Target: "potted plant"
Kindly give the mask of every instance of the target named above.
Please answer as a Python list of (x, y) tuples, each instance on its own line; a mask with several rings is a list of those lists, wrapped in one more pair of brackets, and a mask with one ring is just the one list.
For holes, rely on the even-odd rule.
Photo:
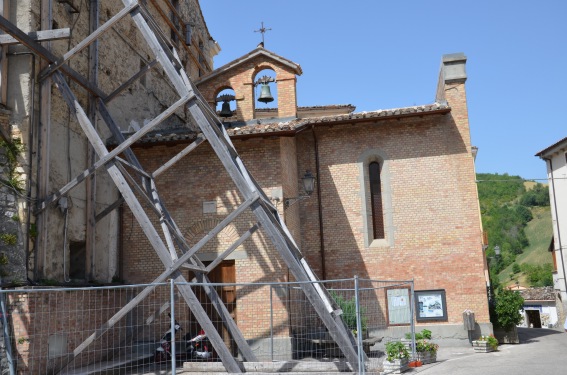
[(494, 335), (500, 343), (519, 344), (519, 338), (517, 332), (517, 326), (523, 321), (523, 315), (519, 312), (523, 311), (524, 298), (520, 294), (519, 292), (506, 289), (499, 289), (497, 294), (495, 297), (495, 302), (493, 306), (491, 306), (491, 320), (494, 326)]
[[(352, 332), (355, 337), (358, 333), (357, 328), (356, 301), (354, 295), (350, 300), (341, 295), (337, 292), (330, 290), (330, 294), (333, 298), (339, 307), (343, 312), (341, 316), (346, 325)], [(362, 337), (366, 338), (368, 334), (367, 329), (367, 317), (364, 315), (365, 311), (362, 307), (359, 312), (360, 314), (360, 320), (362, 331)]]
[(417, 359), (421, 361), (423, 364), (427, 364), (436, 362), (436, 356), (439, 345), (435, 344), (424, 339), (422, 340), (416, 341), (416, 349)]
[(488, 336), (481, 336), (478, 340), (474, 340), (473, 343), (473, 347), (475, 352), (479, 352), (486, 353), (491, 352), (497, 350), (498, 346), (498, 341), (492, 334)]
[(406, 346), (400, 341), (391, 341), (386, 344), (386, 359), (384, 360), (383, 367), (384, 372), (389, 373), (401, 373), (405, 371), (409, 368), (409, 352)]
[[(416, 332), (415, 335), (416, 345), (418, 340), (422, 340), (426, 339), (430, 340), (432, 336), (431, 337), (432, 333), (429, 329), (424, 329), (420, 332)], [(408, 350), (411, 350), (412, 339), (412, 335), (411, 332), (409, 332), (405, 334), (405, 339), (402, 339), (402, 342), (407, 346)]]

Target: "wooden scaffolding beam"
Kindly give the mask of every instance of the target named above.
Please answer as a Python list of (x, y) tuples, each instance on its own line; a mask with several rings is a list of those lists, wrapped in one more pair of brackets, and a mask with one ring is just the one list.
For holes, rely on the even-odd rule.
[[(319, 316), (355, 371), (359, 370), (358, 355), (354, 339), (341, 318), (341, 311), (309, 267), (276, 209), (246, 168), (219, 119), (194, 86), (183, 69), (176, 52), (164, 38), (143, 4), (137, 0), (122, 0), (124, 8), (103, 25), (92, 29), (92, 33), (60, 59), (1, 16), (0, 27), (52, 65), (43, 70), (42, 77), (51, 77), (81, 127), (98, 159), (80, 175), (42, 202), (37, 212), (41, 212), (47, 205), (66, 194), (80, 182), (100, 168), (105, 168), (164, 266), (165, 270), (154, 282), (160, 282), (173, 277), (180, 294), (200, 325), (207, 333), (227, 372), (238, 373), (242, 371), (189, 285), (179, 271), (179, 267), (188, 267), (196, 273), (196, 279), (214, 305), (245, 359), (254, 362), (255, 356), (215, 290), (209, 286), (207, 274), (227, 256), (261, 227), (286, 264)], [(90, 45), (115, 23), (126, 15), (130, 16), (154, 55), (179, 97), (175, 102), (126, 140), (103, 102), (107, 96), (96, 86), (96, 79), (86, 80), (66, 64), (67, 60), (82, 49)], [(189, 247), (158, 193), (154, 179), (199, 145), (205, 138), (209, 143), (245, 201), (193, 247)], [(182, 106), (186, 107), (204, 135), (160, 167), (153, 174), (144, 172), (130, 147)], [(255, 215), (257, 222), (207, 267), (195, 256), (198, 250), (247, 209)], [(97, 113), (104, 121), (119, 143), (112, 151), (108, 150), (93, 124), (93, 113), (86, 114), (62, 74), (76, 80), (92, 94)], [(149, 285), (74, 350), (61, 366), (61, 371), (87, 347), (135, 307), (154, 289)], [(134, 191), (133, 186), (150, 204), (151, 212), (159, 218), (162, 236), (158, 232)], [(138, 186), (125, 168), (133, 169), (141, 178), (142, 184)], [(143, 69), (128, 81), (132, 82), (147, 71), (150, 67)], [(126, 157), (127, 161), (118, 158), (122, 152)], [(178, 257), (176, 249), (183, 254)]]

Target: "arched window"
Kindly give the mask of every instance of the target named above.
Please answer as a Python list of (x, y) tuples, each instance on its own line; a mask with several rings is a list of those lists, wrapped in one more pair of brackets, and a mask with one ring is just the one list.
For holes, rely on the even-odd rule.
[(382, 193), (380, 175), (380, 164), (374, 161), (368, 165), (369, 171), (370, 193), (371, 202), (373, 235), (373, 239), (385, 239), (384, 225), (382, 201)]
[(392, 198), (390, 177), (390, 160), (386, 154), (381, 150), (377, 149), (367, 149), (358, 157), (359, 174), (359, 178), (361, 189), (361, 205), (363, 221), (363, 228), (364, 242), (366, 247), (393, 247), (395, 240), (395, 230), (393, 218)]

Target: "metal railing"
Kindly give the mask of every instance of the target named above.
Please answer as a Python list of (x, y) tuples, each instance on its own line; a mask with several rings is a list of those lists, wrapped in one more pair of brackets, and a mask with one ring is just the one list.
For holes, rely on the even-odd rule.
[[(141, 374), (159, 370), (174, 374), (179, 371), (225, 371), (210, 342), (198, 335), (203, 333), (187, 304), (178, 296), (177, 285), (172, 279), (170, 283), (79, 288), (38, 287), (1, 290), (0, 297), (3, 331), (2, 373), (21, 374), (60, 374), (99, 373)], [(271, 283), (207, 284), (215, 288), (258, 361), (264, 363), (266, 371), (280, 371), (283, 366), (296, 370), (308, 366), (312, 372), (351, 368), (334, 342), (298, 283)], [(413, 321), (413, 282), (364, 280), (356, 278), (350, 279), (321, 281), (342, 311), (343, 321), (353, 333), (361, 372), (376, 373), (380, 371), (387, 342), (413, 336), (415, 329)], [(188, 283), (232, 354), (242, 360), (238, 347), (224, 326), (221, 319), (199, 284)], [(151, 285), (151, 293), (120, 319), (115, 318), (116, 314), (141, 291)]]

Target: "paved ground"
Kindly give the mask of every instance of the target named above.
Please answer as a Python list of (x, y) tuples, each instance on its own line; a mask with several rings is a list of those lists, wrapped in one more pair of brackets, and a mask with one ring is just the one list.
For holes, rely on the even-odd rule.
[(521, 344), (513, 345), (500, 345), (498, 352), (486, 353), (474, 353), (472, 348), (440, 348), (438, 354), (438, 363), (411, 370), (404, 374), (420, 373), (420, 375), (506, 375), (510, 374), (519, 375), (527, 374), (532, 375), (567, 375), (567, 333), (558, 330), (546, 329), (537, 329), (519, 328), (519, 335)]
[[(514, 345), (500, 345), (498, 352), (484, 353), (474, 353), (472, 347), (439, 347), (436, 363), (418, 368), (411, 369), (403, 374), (436, 375), (540, 375), (567, 375), (567, 334), (563, 330), (518, 328), (521, 344)], [(150, 364), (126, 372), (120, 371), (96, 372), (98, 374), (142, 374), (146, 375), (171, 374), (172, 371)], [(319, 371), (301, 372), (288, 372), (287, 375), (296, 374), (327, 374), (331, 375), (342, 374), (338, 372), (331, 373), (321, 367)], [(183, 371), (183, 366), (179, 365), (177, 373), (185, 375), (196, 374), (223, 374), (214, 372), (193, 372)], [(260, 372), (255, 373), (250, 374), (260, 375)]]

